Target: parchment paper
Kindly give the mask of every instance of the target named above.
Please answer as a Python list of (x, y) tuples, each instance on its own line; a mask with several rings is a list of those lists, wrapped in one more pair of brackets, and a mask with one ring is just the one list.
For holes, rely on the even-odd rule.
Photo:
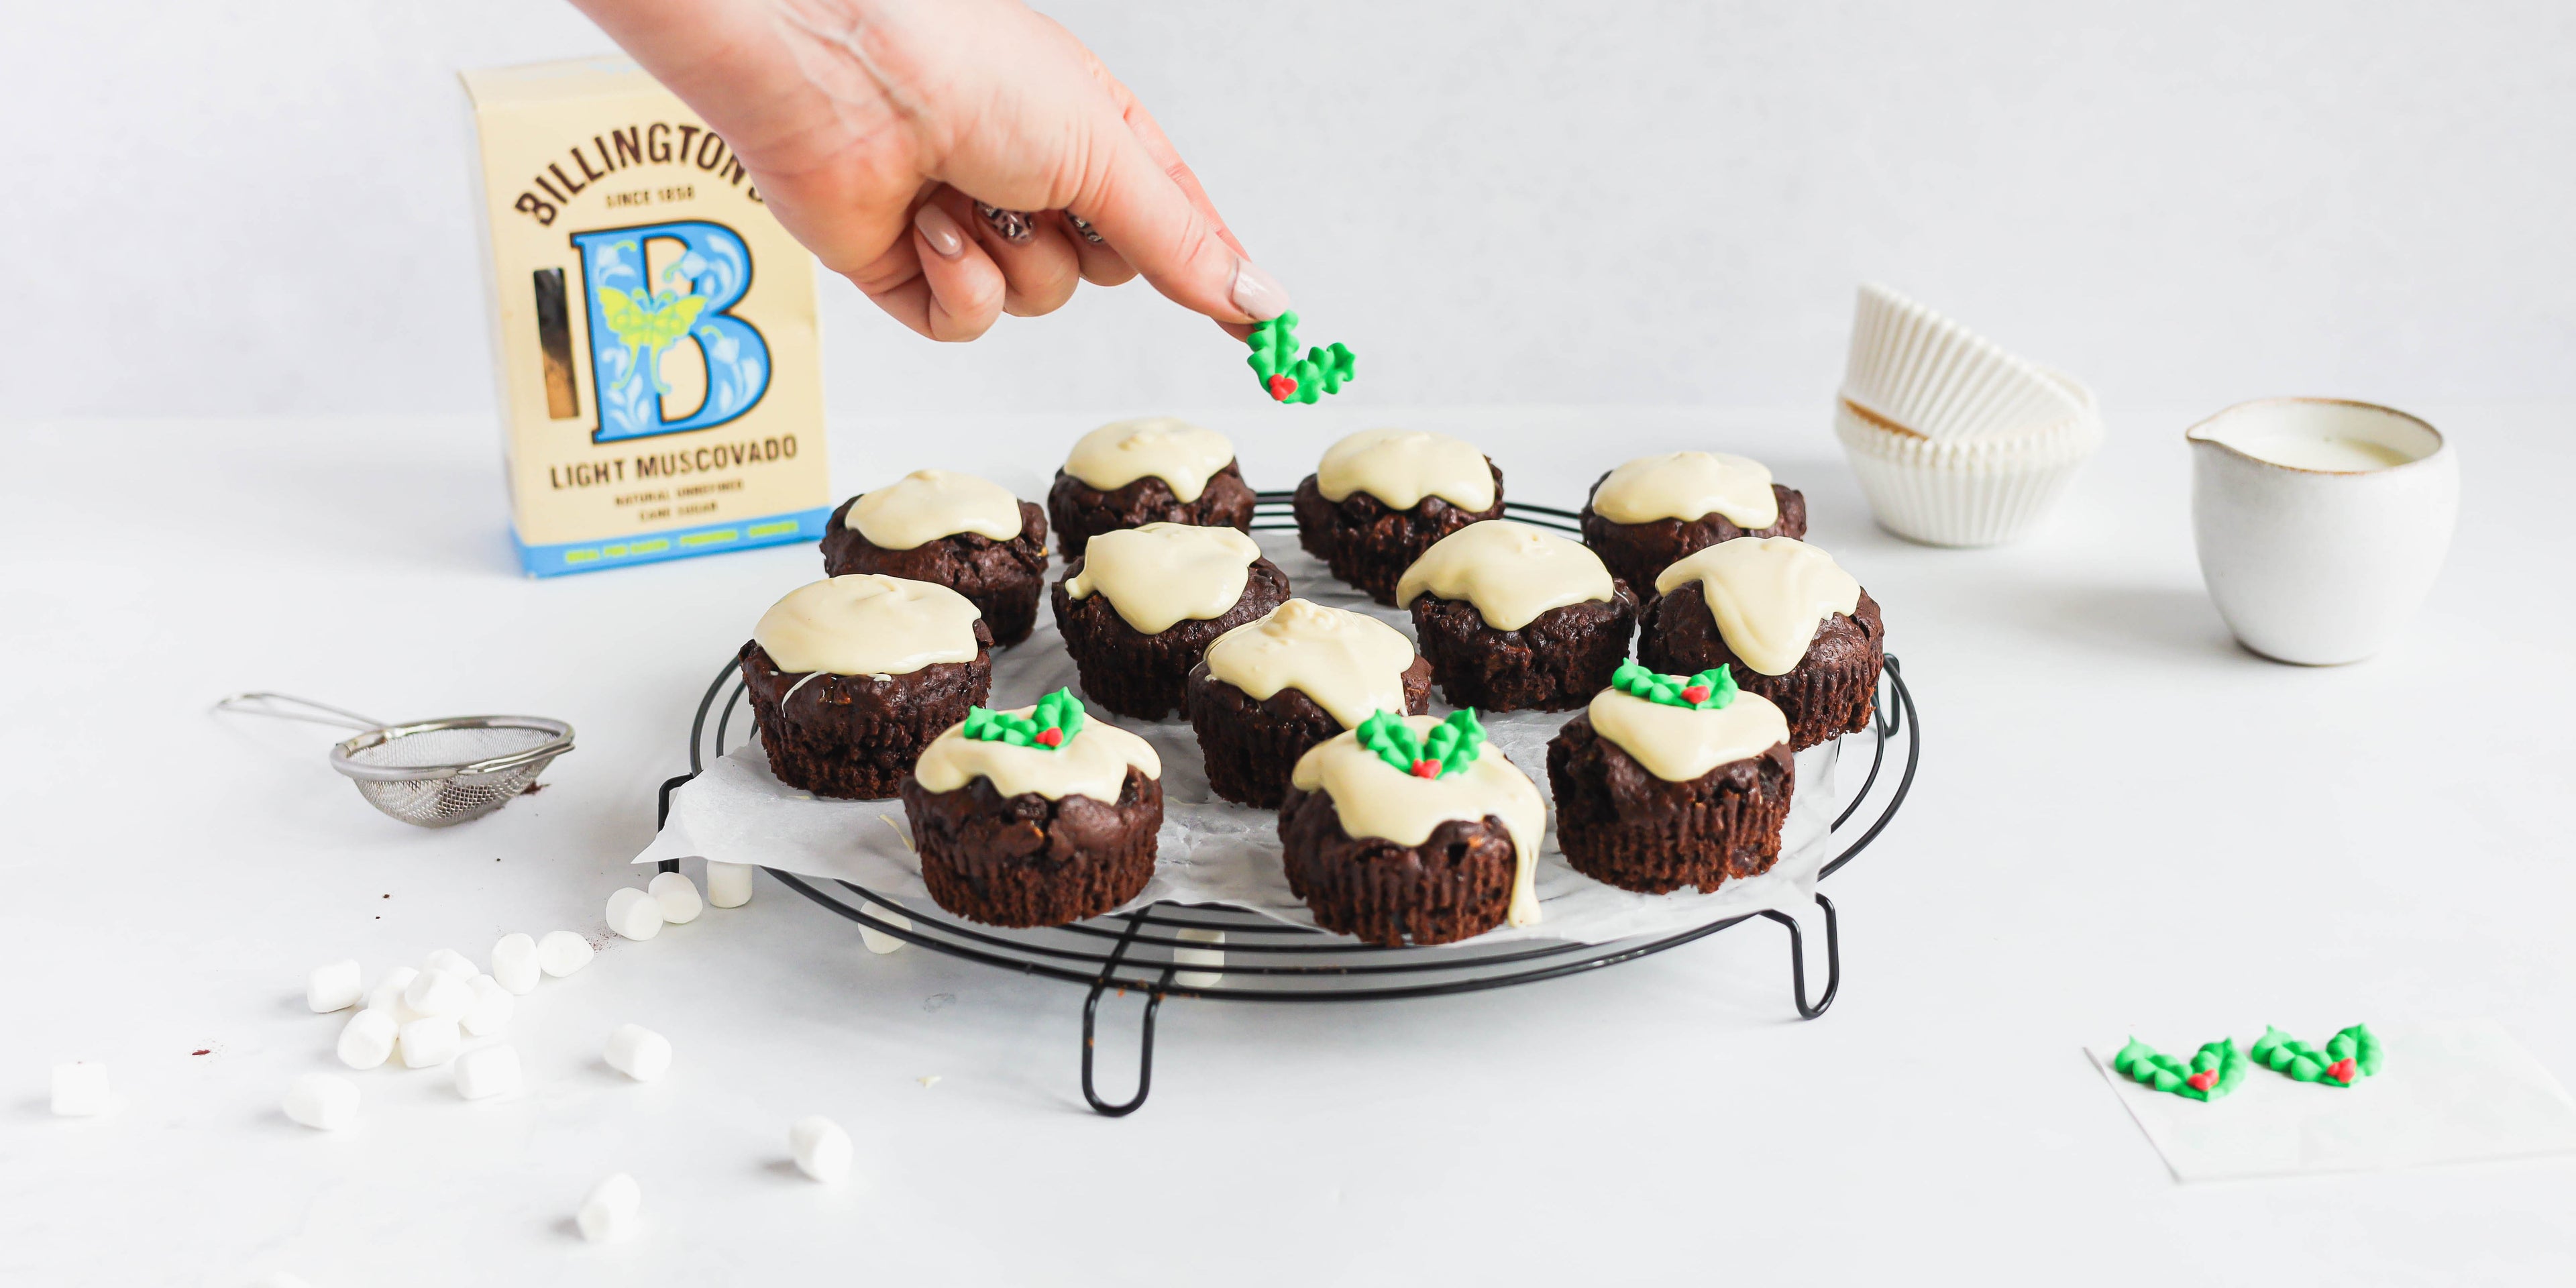
[[(771, 867), (809, 877), (849, 880), (915, 908), (933, 911), (898, 801), (853, 802), (816, 798), (779, 783), (756, 736), (674, 793), (668, 822), (635, 863), (690, 857)], [(1772, 908), (1794, 915), (1811, 907), (1817, 871), (1830, 852), (1828, 827), (1839, 806), (1834, 785), (1838, 743), (1801, 751), (1781, 860), (1763, 877), (1728, 882), (1713, 894), (1640, 895), (1603, 885), (1565, 866), (1554, 842), (1553, 814), (1536, 876), (1543, 920), (1535, 926), (1500, 928), (1467, 942), (1480, 945), (1517, 940), (1567, 940), (1594, 944), (1686, 929), (1717, 917)], [(1185, 720), (1144, 722), (1093, 710), (1094, 714), (1148, 738), (1162, 758), (1166, 809), (1155, 876), (1129, 908), (1160, 900), (1237, 905), (1294, 925), (1312, 926), (1312, 918), (1284, 881), (1274, 814), (1217, 800), (1207, 786), (1194, 734)], [(1081, 687), (1049, 614), (1042, 605), (1031, 639), (995, 653), (992, 705), (1020, 707), (1058, 686)], [(1313, 602), (1370, 613), (1412, 636), (1410, 615), (1375, 604), (1338, 581), (1294, 544), (1293, 534), (1263, 533), (1263, 550), (1290, 578), (1293, 594)], [(1518, 712), (1486, 717), (1489, 741), (1546, 790), (1545, 745), (1572, 713)], [(748, 705), (736, 714), (737, 727), (749, 719)], [(1448, 712), (1434, 691), (1433, 713)]]
[[(2117, 1046), (2087, 1048), (2091, 1059), (2180, 1183), (2382, 1169), (2576, 1152), (2576, 1105), (2555, 1078), (2500, 1025), (2490, 1019), (2371, 1025), (2384, 1044), (2383, 1070), (2342, 1090), (2303, 1084), (2254, 1064), (2234, 1094), (2206, 1103), (2152, 1090), (2110, 1069)], [(2320, 1044), (2349, 1017), (2291, 1030)], [(2246, 1050), (2264, 1027), (2260, 1021), (2231, 1030)]]

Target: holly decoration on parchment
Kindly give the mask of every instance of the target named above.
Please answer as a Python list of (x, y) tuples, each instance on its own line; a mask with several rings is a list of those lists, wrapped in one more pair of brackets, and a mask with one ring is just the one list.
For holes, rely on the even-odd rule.
[(2297, 1081), (2346, 1088), (2360, 1077), (2376, 1075), (2381, 1067), (2382, 1051), (2379, 1039), (2364, 1025), (2356, 1024), (2337, 1032), (2321, 1050), (2269, 1025), (2263, 1037), (2252, 1046), (2252, 1059), (2275, 1071), (2285, 1073)]
[(1632, 661), (1621, 665), (1613, 672), (1612, 687), (1633, 696), (1657, 704), (1700, 710), (1721, 710), (1732, 704), (1740, 691), (1731, 674), (1731, 664), (1723, 664), (1688, 677), (1659, 673)]
[(1323, 393), (1339, 393), (1343, 382), (1354, 379), (1354, 354), (1339, 341), (1326, 347), (1311, 347), (1302, 360), (1296, 354), (1298, 314), (1288, 311), (1275, 318), (1255, 324), (1247, 338), (1252, 350), (1248, 362), (1271, 397), (1280, 403), (1315, 403)]
[(1451, 773), (1460, 772), (1479, 758), (1486, 736), (1472, 710), (1459, 710), (1425, 733), (1417, 734), (1399, 714), (1380, 710), (1362, 721), (1354, 733), (1359, 743), (1393, 768), (1416, 777), (1435, 780)]
[(2232, 1038), (2203, 1044), (2188, 1063), (2164, 1054), (2132, 1037), (2112, 1059), (2113, 1070), (2153, 1089), (2204, 1102), (2230, 1094), (2242, 1080), (2248, 1063), (2238, 1050)]
[(1083, 707), (1067, 688), (1059, 688), (1038, 700), (1029, 716), (1020, 716), (976, 706), (971, 707), (960, 734), (970, 740), (1002, 742), (1014, 746), (1029, 746), (1044, 750), (1059, 750), (1079, 734), (1087, 719)]

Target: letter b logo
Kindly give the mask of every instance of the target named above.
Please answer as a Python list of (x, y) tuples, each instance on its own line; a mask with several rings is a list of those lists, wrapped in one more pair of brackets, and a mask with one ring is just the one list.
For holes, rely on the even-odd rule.
[[(712, 222), (691, 220), (572, 234), (571, 241), (581, 254), (599, 424), (592, 437), (603, 442), (704, 429), (734, 420), (755, 406), (769, 387), (769, 346), (755, 327), (729, 313), (749, 289), (752, 267), (748, 246), (736, 232)], [(662, 378), (661, 357), (682, 340), (693, 342), (704, 359), (705, 395), (696, 409), (670, 420), (664, 402), (672, 387)], [(678, 255), (654, 273), (647, 250), (656, 240), (670, 241)]]

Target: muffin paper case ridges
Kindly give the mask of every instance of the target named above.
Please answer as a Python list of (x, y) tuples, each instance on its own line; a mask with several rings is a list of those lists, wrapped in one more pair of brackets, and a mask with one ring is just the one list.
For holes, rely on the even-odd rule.
[(2103, 439), (2100, 417), (2092, 392), (2072, 377), (2015, 356), (1882, 287), (1870, 285), (1860, 291), (1845, 383), (1835, 402), (1835, 430), (1879, 524), (1899, 536), (1926, 544), (1960, 547), (1992, 546), (2019, 540), (2041, 521)]

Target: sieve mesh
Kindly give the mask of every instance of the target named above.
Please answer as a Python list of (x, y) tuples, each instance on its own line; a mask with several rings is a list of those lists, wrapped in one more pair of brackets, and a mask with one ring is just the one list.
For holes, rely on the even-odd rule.
[(248, 693), (225, 698), (216, 709), (361, 729), (366, 731), (335, 746), (331, 758), (334, 769), (352, 779), (365, 800), (388, 816), (420, 826), (444, 827), (482, 817), (528, 789), (554, 758), (573, 748), (573, 728), (558, 720), (518, 716), (471, 716), (393, 726), (335, 707), (278, 694)]

